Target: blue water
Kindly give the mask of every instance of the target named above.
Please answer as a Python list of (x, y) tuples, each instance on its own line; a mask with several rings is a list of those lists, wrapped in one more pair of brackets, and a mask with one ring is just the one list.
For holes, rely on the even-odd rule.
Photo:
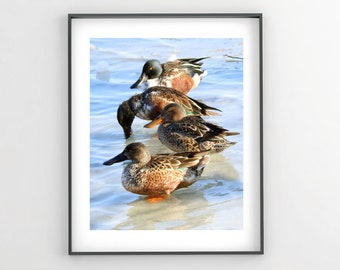
[[(232, 61), (224, 55), (243, 57), (243, 39), (90, 39), (90, 45), (90, 167), (90, 229), (95, 230), (191, 229), (198, 230), (209, 230), (216, 229), (229, 230), (242, 229), (243, 225), (243, 88), (243, 61)], [(126, 162), (107, 166), (101, 165), (104, 161), (120, 153), (127, 144), (136, 141), (143, 142), (152, 154), (171, 152), (154, 137), (157, 128), (151, 129), (142, 128), (148, 121), (135, 118), (133, 125), (134, 135), (126, 141), (123, 131), (116, 119), (117, 106), (122, 102), (143, 89), (129, 89), (139, 76), (144, 62), (149, 59), (157, 59), (163, 62), (170, 58), (207, 57), (212, 57), (204, 61), (203, 68), (209, 72), (199, 86), (188, 94), (192, 98), (200, 100), (211, 106), (219, 108), (223, 111), (222, 115), (205, 118), (232, 131), (237, 131), (242, 133), (229, 139), (238, 143), (221, 153), (213, 155), (200, 180), (188, 188), (176, 191), (168, 198), (158, 203), (148, 203), (144, 197), (126, 191), (121, 184), (121, 174)]]

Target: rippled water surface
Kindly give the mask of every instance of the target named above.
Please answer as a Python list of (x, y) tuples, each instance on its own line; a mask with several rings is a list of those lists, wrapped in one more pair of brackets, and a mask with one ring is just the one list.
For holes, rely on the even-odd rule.
[[(92, 230), (135, 230), (174, 229), (209, 230), (216, 229), (230, 230), (243, 229), (243, 135), (243, 62), (232, 60), (224, 55), (243, 57), (243, 46), (242, 39), (91, 39), (90, 75), (90, 176), (90, 226)], [(171, 152), (154, 137), (157, 128), (149, 129), (143, 128), (147, 121), (136, 118), (133, 123), (134, 135), (126, 141), (123, 131), (116, 119), (117, 108), (121, 102), (143, 90), (128, 88), (137, 80), (146, 59), (158, 59), (162, 62), (172, 58), (204, 57), (209, 55), (211, 58), (204, 60), (203, 68), (208, 71), (208, 75), (202, 79), (202, 83), (187, 95), (223, 110), (222, 115), (205, 118), (232, 131), (239, 131), (240, 135), (229, 138), (238, 143), (219, 154), (213, 155), (202, 176), (198, 181), (188, 188), (175, 191), (169, 198), (157, 203), (148, 203), (144, 197), (126, 191), (121, 184), (121, 175), (126, 162), (107, 166), (101, 165), (104, 161), (120, 153), (127, 144), (136, 141), (143, 142), (152, 154)]]

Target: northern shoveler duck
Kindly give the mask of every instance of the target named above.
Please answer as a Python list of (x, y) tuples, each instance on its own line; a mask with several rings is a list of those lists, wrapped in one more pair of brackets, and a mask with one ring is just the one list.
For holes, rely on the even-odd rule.
[(204, 57), (202, 58), (194, 58), (178, 59), (173, 61), (169, 61), (162, 64), (157, 60), (153, 59), (146, 62), (143, 67), (142, 72), (139, 78), (130, 88), (137, 88), (141, 86), (145, 81), (148, 87), (157, 86), (164, 86), (175, 89), (186, 94), (191, 90), (199, 85), (202, 79), (207, 73), (206, 71), (201, 68), (203, 63), (199, 61), (210, 57)]
[(189, 186), (196, 181), (197, 176), (199, 176), (205, 165), (205, 159), (206, 153), (188, 153), (160, 154), (151, 156), (145, 145), (136, 141), (126, 146), (122, 153), (103, 163), (103, 165), (110, 165), (127, 160), (131, 160), (131, 163), (127, 164), (124, 169), (121, 178), (124, 188), (129, 191), (141, 195), (146, 195), (150, 197), (167, 196), (177, 189)]
[(135, 117), (136, 116), (142, 119), (149, 120), (155, 119), (162, 111), (165, 106), (170, 103), (177, 103), (184, 107), (187, 114), (208, 115), (219, 115), (211, 110), (220, 111), (220, 110), (193, 99), (182, 93), (174, 89), (160, 86), (152, 87), (139, 94), (134, 95), (129, 99), (125, 101), (118, 107), (117, 115), (118, 123), (122, 126), (126, 138), (130, 137), (132, 133), (131, 125)]
[(175, 103), (166, 105), (161, 114), (150, 123), (144, 126), (150, 128), (157, 124), (161, 124), (158, 128), (158, 137), (161, 142), (173, 151), (180, 152), (191, 152), (210, 151), (210, 153), (215, 153), (220, 152), (235, 144), (235, 142), (231, 142), (226, 139), (226, 136), (236, 135), (240, 132), (231, 132), (217, 125), (208, 122), (199, 116), (190, 115), (186, 115), (185, 110), (179, 105)]

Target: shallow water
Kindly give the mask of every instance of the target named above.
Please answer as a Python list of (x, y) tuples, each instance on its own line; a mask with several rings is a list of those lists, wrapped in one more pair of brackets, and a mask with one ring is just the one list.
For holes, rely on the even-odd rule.
[[(243, 115), (243, 61), (228, 61), (224, 54), (242, 57), (243, 48), (242, 39), (91, 39), (90, 76), (90, 188), (90, 229), (95, 230), (192, 229), (199, 230), (204, 229), (235, 230), (243, 227)], [(128, 88), (137, 80), (146, 59), (158, 59), (163, 62), (170, 58), (206, 57), (212, 57), (204, 60), (203, 68), (209, 72), (199, 86), (188, 94), (192, 98), (201, 100), (208, 105), (219, 108), (223, 111), (221, 116), (206, 117), (206, 120), (218, 124), (231, 131), (239, 131), (240, 135), (228, 138), (238, 143), (221, 153), (213, 155), (202, 176), (198, 181), (188, 188), (176, 191), (169, 198), (157, 203), (148, 203), (144, 197), (126, 191), (121, 184), (121, 174), (126, 162), (107, 166), (101, 165), (104, 161), (120, 153), (127, 144), (136, 141), (143, 142), (152, 154), (171, 152), (154, 137), (157, 128), (149, 129), (142, 128), (148, 121), (135, 118), (132, 127), (135, 133), (127, 141), (122, 130), (116, 119), (117, 108), (121, 102), (143, 90)]]

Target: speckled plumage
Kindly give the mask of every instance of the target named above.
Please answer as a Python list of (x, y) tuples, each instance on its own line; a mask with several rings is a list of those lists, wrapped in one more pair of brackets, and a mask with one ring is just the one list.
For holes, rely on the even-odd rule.
[[(206, 157), (206, 153), (188, 153), (162, 154), (151, 156), (143, 143), (132, 143), (125, 147), (122, 153), (103, 163), (105, 165), (109, 165), (126, 160), (132, 160), (124, 169), (122, 175), (122, 183), (125, 189), (133, 193), (150, 196), (164, 195), (168, 195), (177, 189), (191, 185), (195, 181), (195, 177), (199, 176), (205, 165), (204, 161)], [(196, 171), (198, 173), (192, 173)]]
[[(162, 122), (158, 128), (158, 137), (161, 142), (173, 151), (180, 152), (185, 152), (189, 151), (191, 152), (210, 151), (211, 153), (220, 152), (235, 144), (235, 142), (231, 142), (226, 139), (227, 136), (238, 135), (238, 132), (231, 132), (217, 125), (208, 122), (199, 116), (186, 116), (185, 112), (182, 107), (175, 103), (173, 103), (166, 106), (159, 117), (155, 121), (155, 122), (159, 120)], [(145, 126), (152, 127), (152, 122)]]
[(204, 57), (202, 58), (194, 58), (178, 59), (173, 61), (169, 61), (162, 64), (157, 60), (153, 59), (146, 62), (143, 67), (142, 73), (139, 78), (130, 88), (139, 88), (145, 81), (148, 87), (157, 86), (164, 86), (175, 89), (186, 94), (191, 90), (198, 86), (202, 79), (207, 73), (207, 72), (200, 67), (204, 64), (200, 61), (210, 57)]
[(176, 103), (181, 105), (188, 114), (207, 115), (216, 115), (217, 113), (212, 111), (220, 111), (219, 109), (211, 107), (203, 103), (193, 99), (182, 93), (174, 89), (160, 86), (152, 87), (139, 94), (134, 95), (129, 99), (121, 104), (120, 105), (117, 112), (117, 118), (119, 123), (122, 127), (126, 138), (130, 137), (132, 133), (131, 126), (135, 116), (147, 120), (153, 120), (161, 113), (165, 106), (171, 103)]

